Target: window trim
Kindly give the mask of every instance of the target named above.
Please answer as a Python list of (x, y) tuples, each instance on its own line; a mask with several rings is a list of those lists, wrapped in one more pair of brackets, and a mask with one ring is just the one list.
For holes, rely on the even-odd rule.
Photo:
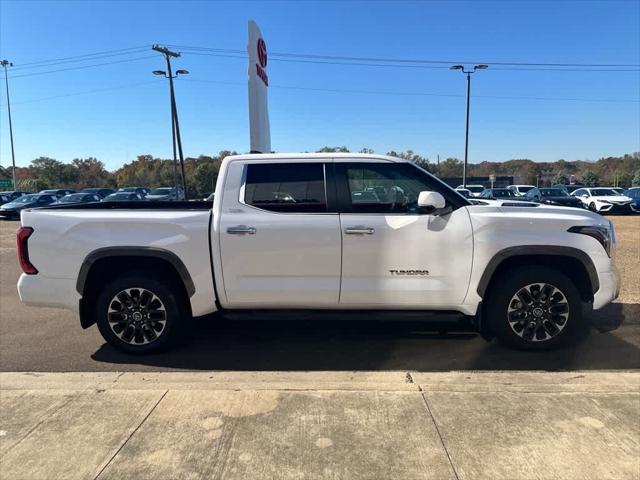
[(451, 213), (461, 207), (472, 205), (466, 199), (455, 192), (452, 188), (430, 173), (416, 165), (410, 162), (381, 162), (359, 161), (355, 160), (349, 161), (335, 162), (335, 178), (337, 194), (337, 210), (340, 214), (363, 215), (406, 216), (411, 216), (432, 215), (427, 213), (413, 212), (400, 213), (398, 212), (363, 212), (353, 211), (353, 204), (352, 204), (346, 169), (353, 165), (365, 165), (371, 167), (378, 167), (385, 165), (405, 166), (416, 169), (423, 175), (428, 177), (434, 183), (434, 187), (433, 191), (440, 193), (445, 199), (447, 207), (451, 207)]
[[(252, 209), (271, 214), (280, 215), (333, 215), (337, 214), (335, 195), (335, 184), (332, 163), (323, 160), (319, 161), (301, 161), (279, 162), (259, 161), (261, 162), (248, 162), (243, 164), (240, 185), (238, 201), (240, 204)], [(276, 165), (289, 165), (293, 164), (310, 165), (316, 165), (320, 164), (323, 168), (323, 175), (326, 209), (322, 212), (295, 212), (275, 211), (262, 208), (251, 204), (246, 201), (246, 191), (248, 168), (252, 165), (265, 165), (263, 164)]]

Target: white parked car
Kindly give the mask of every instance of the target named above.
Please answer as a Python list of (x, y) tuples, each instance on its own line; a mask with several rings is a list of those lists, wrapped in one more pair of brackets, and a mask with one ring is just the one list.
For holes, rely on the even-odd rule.
[(611, 188), (601, 187), (595, 187), (593, 188), (582, 188), (573, 192), (572, 195), (581, 200), (586, 207), (595, 212), (602, 213), (631, 213), (635, 211), (632, 209), (633, 199), (625, 195), (619, 193), (615, 190)]
[(532, 185), (510, 185), (506, 187), (506, 188), (513, 191), (514, 192), (516, 196), (524, 196), (528, 192), (536, 187)]
[(147, 353), (168, 347), (192, 318), (220, 311), (290, 310), (393, 311), (394, 318), (402, 319), (402, 311), (453, 313), (458, 318), (469, 318), (486, 338), (493, 336), (516, 348), (540, 350), (559, 346), (586, 326), (582, 319), (583, 305), (599, 310), (618, 296), (619, 278), (612, 259), (615, 239), (613, 223), (587, 210), (503, 200), (467, 200), (417, 165), (396, 157), (360, 154), (249, 154), (226, 157), (221, 164), (213, 202), (157, 202), (95, 203), (22, 210), (17, 250), (23, 272), (18, 283), (19, 296), (25, 304), (66, 308), (78, 312), (83, 329), (96, 323), (106, 342), (128, 353)]
[(465, 189), (469, 191), (472, 197), (479, 197), (481, 193), (487, 188), (482, 185), (471, 185), (467, 184), (465, 188), (462, 184), (455, 188), (457, 189), (455, 190)]

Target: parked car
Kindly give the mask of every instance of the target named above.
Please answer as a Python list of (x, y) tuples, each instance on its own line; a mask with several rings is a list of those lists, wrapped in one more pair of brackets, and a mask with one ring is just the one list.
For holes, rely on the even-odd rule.
[(101, 201), (106, 202), (112, 202), (133, 201), (144, 201), (145, 197), (137, 193), (133, 192), (116, 192), (106, 197)]
[(552, 186), (552, 188), (558, 188), (563, 190), (567, 193), (569, 194), (573, 193), (573, 192), (578, 189), (583, 188), (586, 186), (579, 184), (571, 184), (569, 185), (557, 184)]
[(180, 188), (170, 187), (162, 187), (151, 190), (147, 195), (148, 200), (155, 201), (183, 200), (185, 199), (184, 191)]
[(468, 189), (459, 187), (454, 190), (461, 195), (466, 198), (470, 198), (473, 196), (470, 190)]
[(513, 191), (514, 192), (516, 196), (523, 196), (530, 190), (537, 187), (530, 185), (510, 185), (506, 187), (506, 188)]
[(539, 203), (580, 208), (586, 208), (578, 198), (569, 195), (565, 190), (558, 188), (536, 188), (529, 190), (523, 198)]
[[(618, 297), (619, 278), (612, 261), (615, 239), (613, 223), (592, 212), (525, 202), (483, 199), (484, 205), (473, 205), (434, 176), (407, 160), (380, 155), (316, 154), (231, 155), (222, 161), (217, 179), (215, 202), (151, 202), (125, 205), (85, 204), (24, 211), (18, 236), (19, 258), (23, 271), (18, 286), (21, 301), (30, 305), (65, 307), (79, 313), (81, 326), (88, 328), (96, 321), (102, 336), (114, 347), (130, 353), (147, 353), (168, 347), (188, 324), (187, 319), (226, 310), (271, 309), (449, 311), (473, 319), (478, 330), (517, 348), (539, 350), (559, 346), (586, 327), (582, 317), (584, 303), (597, 310)], [(378, 191), (388, 195), (366, 203), (354, 202), (351, 192)], [(390, 201), (390, 192), (403, 192), (402, 202)], [(279, 201), (281, 192), (287, 192), (295, 201)], [(96, 235), (97, 226), (109, 235)], [(330, 165), (333, 175), (324, 176)]]
[(583, 188), (575, 191), (571, 194), (577, 198), (588, 208), (592, 211), (600, 213), (629, 213), (633, 212), (631, 205), (633, 201), (631, 198), (624, 195), (620, 195), (615, 191), (609, 188), (600, 187), (594, 188)]
[(503, 188), (494, 188), (492, 189), (486, 189), (480, 194), (479, 198), (496, 199), (506, 199), (518, 201), (519, 200), (525, 200), (517, 195), (511, 189)]
[(633, 200), (631, 207), (636, 213), (640, 213), (640, 187), (632, 187), (624, 192), (625, 195)]
[(50, 205), (58, 199), (55, 195), (45, 194), (30, 194), (18, 197), (10, 202), (0, 206), (0, 217), (11, 218), (19, 218), (22, 210), (29, 208), (35, 208)]
[(85, 188), (80, 191), (80, 193), (87, 193), (94, 194), (98, 195), (101, 199), (113, 193), (115, 193), (115, 190), (110, 188), (95, 188), (91, 187), (93, 188)]
[(467, 184), (466, 187), (462, 185), (459, 185), (456, 189), (466, 188), (468, 190), (471, 192), (471, 196), (475, 197), (479, 197), (482, 192), (485, 188), (483, 185), (471, 185)]
[(41, 194), (55, 195), (56, 197), (61, 198), (66, 195), (73, 193), (76, 193), (76, 191), (72, 189), (48, 189), (38, 192)]
[(21, 196), (25, 195), (30, 194), (30, 192), (16, 191), (4, 191), (0, 192), (1, 195), (7, 196), (12, 200)]
[(103, 199), (97, 194), (89, 193), (84, 193), (75, 193), (67, 195), (57, 200), (54, 204), (59, 204), (82, 203), (99, 202)]
[(10, 202), (12, 199), (8, 196), (10, 195), (0, 194), (0, 206)]
[(148, 195), (150, 193), (151, 189), (144, 187), (124, 187), (118, 189), (118, 192), (130, 192), (137, 193), (144, 197)]

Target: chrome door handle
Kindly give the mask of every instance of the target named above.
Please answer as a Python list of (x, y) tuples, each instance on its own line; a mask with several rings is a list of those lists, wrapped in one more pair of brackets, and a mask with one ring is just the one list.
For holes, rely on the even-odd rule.
[(375, 229), (370, 227), (359, 226), (356, 226), (352, 227), (347, 227), (345, 230), (345, 234), (368, 235), (372, 235), (375, 231)]
[(236, 226), (227, 228), (227, 233), (230, 234), (237, 234), (242, 235), (246, 234), (253, 235), (256, 233), (256, 228), (242, 225), (238, 226)]

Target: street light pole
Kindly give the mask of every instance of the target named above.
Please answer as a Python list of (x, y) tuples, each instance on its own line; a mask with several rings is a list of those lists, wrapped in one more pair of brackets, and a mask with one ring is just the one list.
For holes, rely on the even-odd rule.
[(4, 68), (5, 76), (6, 96), (7, 102), (9, 125), (10, 141), (11, 148), (12, 162), (12, 176), (13, 190), (16, 191), (17, 190), (16, 181), (16, 170), (15, 161), (14, 144), (12, 128), (12, 119), (11, 114), (9, 92), (7, 70), (7, 66), (13, 66), (13, 64), (6, 60), (2, 60), (0, 63)]
[(469, 130), (470, 108), (470, 98), (471, 78), (471, 74), (475, 73), (478, 70), (487, 69), (488, 65), (481, 64), (479, 65), (474, 65), (473, 70), (465, 70), (463, 65), (455, 65), (449, 68), (452, 70), (459, 70), (467, 76), (466, 106), (465, 142), (465, 148), (463, 168), (463, 178), (462, 182), (463, 188), (466, 188), (467, 179), (468, 157)]
[(159, 70), (153, 71), (154, 74), (163, 76), (169, 79), (172, 128), (172, 142), (174, 165), (174, 187), (176, 190), (176, 200), (178, 199), (177, 160), (176, 152), (179, 156), (180, 160), (183, 191), (186, 201), (187, 197), (186, 181), (184, 167), (184, 160), (179, 125), (173, 80), (179, 75), (188, 74), (189, 72), (185, 70), (177, 70), (174, 76), (172, 71), (170, 59), (180, 57), (180, 53), (171, 51), (164, 47), (155, 44), (152, 49), (163, 54), (166, 60), (167, 66), (167, 72)]

